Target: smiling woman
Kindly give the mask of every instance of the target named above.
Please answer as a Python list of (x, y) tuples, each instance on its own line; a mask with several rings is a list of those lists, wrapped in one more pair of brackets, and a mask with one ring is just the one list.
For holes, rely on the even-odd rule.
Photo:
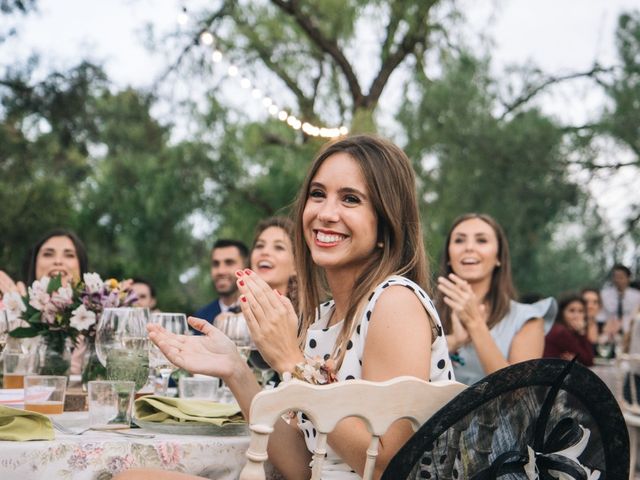
[(541, 357), (543, 353), (545, 332), (549, 330), (557, 309), (554, 298), (548, 298), (531, 305), (514, 302), (515, 290), (512, 280), (508, 240), (501, 226), (490, 215), (470, 213), (462, 216), (455, 220), (448, 234), (441, 265), (441, 275), (438, 279), (438, 310), (442, 316), (450, 353), (454, 361), (454, 368), (457, 380), (467, 384), (472, 384), (489, 374), (514, 363)]
[[(34, 281), (46, 276), (52, 277), (59, 274), (65, 286), (70, 280), (73, 284), (79, 281), (88, 268), (88, 257), (83, 243), (75, 233), (66, 229), (55, 229), (50, 231), (38, 240), (30, 250), (26, 273), (27, 285), (32, 285)], [(26, 286), (21, 282), (15, 282), (5, 273), (0, 270), (0, 300), (5, 293), (16, 291), (22, 295), (26, 295)]]

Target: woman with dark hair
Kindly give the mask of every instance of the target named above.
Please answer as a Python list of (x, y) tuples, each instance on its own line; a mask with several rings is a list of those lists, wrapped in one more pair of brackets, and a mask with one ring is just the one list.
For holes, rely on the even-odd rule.
[(587, 337), (587, 328), (586, 305), (581, 295), (577, 293), (569, 293), (560, 297), (557, 316), (554, 325), (545, 338), (544, 358), (559, 358), (570, 360), (576, 357), (579, 362), (586, 366), (592, 366), (594, 357), (593, 346)]
[[(428, 271), (418, 207), (414, 173), (409, 160), (401, 149), (387, 141), (370, 135), (361, 135), (338, 140), (323, 148), (314, 161), (301, 189), (294, 212), (295, 232), (294, 246), (299, 288), (300, 319), (289, 300), (276, 292), (252, 270), (237, 271), (241, 306), (253, 339), (265, 360), (284, 378), (290, 377), (321, 384), (358, 378), (380, 381), (404, 375), (435, 381), (453, 379), (445, 338), (437, 313), (426, 292), (429, 288)], [(206, 335), (202, 336), (175, 336), (151, 324), (150, 336), (174, 364), (191, 371), (222, 377), (233, 393), (248, 422), (251, 402), (260, 389), (254, 375), (229, 339), (204, 320), (190, 318), (190, 323)], [(279, 421), (269, 439), (269, 459), (285, 478), (308, 478), (316, 432), (308, 418), (298, 414), (296, 422)], [(356, 418), (348, 418), (339, 423), (328, 439), (327, 460), (323, 465), (322, 478), (348, 480), (361, 478), (370, 437), (364, 423)], [(407, 421), (395, 422), (381, 438), (376, 473), (378, 477), (400, 446), (411, 436), (412, 430)], [(148, 478), (149, 472), (128, 473), (121, 478)], [(154, 479), (183, 478), (174, 474), (154, 475)]]
[(602, 310), (602, 302), (599, 289), (591, 287), (586, 287), (581, 290), (580, 295), (585, 304), (586, 309), (587, 331), (587, 337), (592, 344), (597, 343), (599, 334), (604, 324), (605, 319)]
[[(76, 283), (80, 281), (83, 274), (87, 272), (88, 266), (88, 257), (83, 243), (74, 232), (64, 229), (55, 229), (50, 231), (38, 240), (30, 250), (29, 258), (26, 267), (25, 276), (29, 287), (34, 281), (46, 276), (52, 277), (57, 275), (61, 276), (63, 284), (69, 282)], [(17, 291), (22, 295), (26, 295), (26, 288), (22, 282), (14, 283), (12, 279), (3, 272), (0, 272), (0, 295), (12, 291)]]
[(551, 297), (532, 304), (519, 303), (514, 300), (516, 294), (512, 279), (508, 241), (502, 228), (490, 215), (470, 213), (456, 218), (447, 236), (438, 281), (437, 309), (441, 314), (457, 381), (471, 385), (485, 376), (511, 364), (542, 356), (545, 332), (550, 329), (556, 310), (555, 300)]
[[(88, 268), (88, 257), (83, 243), (74, 232), (64, 229), (54, 229), (47, 233), (37, 241), (31, 249), (26, 271), (27, 285), (31, 286), (33, 282), (45, 276), (52, 277), (60, 275), (63, 285), (70, 283), (74, 284), (79, 282)], [(79, 337), (72, 355), (70, 374), (80, 374), (84, 357), (85, 347), (83, 337)], [(2, 294), (17, 290), (21, 295), (26, 295), (26, 289), (19, 281), (16, 285), (4, 272), (0, 272), (0, 287)]]

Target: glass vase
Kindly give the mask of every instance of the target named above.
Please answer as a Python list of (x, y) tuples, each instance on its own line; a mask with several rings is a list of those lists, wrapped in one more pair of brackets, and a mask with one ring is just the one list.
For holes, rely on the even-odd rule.
[(106, 369), (99, 360), (96, 350), (95, 341), (95, 335), (85, 337), (86, 347), (86, 351), (82, 369), (82, 373), (81, 378), (83, 389), (86, 390), (89, 381), (106, 379)]
[(61, 335), (49, 335), (44, 337), (39, 352), (39, 364), (38, 373), (41, 375), (68, 375), (71, 363), (71, 341), (68, 337)]

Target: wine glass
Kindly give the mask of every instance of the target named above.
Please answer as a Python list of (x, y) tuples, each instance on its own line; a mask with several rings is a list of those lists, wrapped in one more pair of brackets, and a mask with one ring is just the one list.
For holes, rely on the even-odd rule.
[(244, 316), (242, 313), (230, 313), (228, 312), (216, 318), (216, 327), (220, 329), (226, 336), (234, 342), (240, 355), (247, 361), (252, 347), (252, 342), (249, 329)]
[[(219, 329), (230, 339), (234, 342), (239, 353), (244, 360), (247, 361), (251, 350), (252, 341), (246, 321), (242, 313), (225, 312), (216, 317), (214, 324)], [(228, 402), (232, 400), (232, 394), (224, 382), (221, 386), (221, 401)]]
[(149, 370), (148, 345), (149, 344), (146, 326), (150, 318), (148, 308), (132, 307), (124, 308), (105, 308), (101, 316), (96, 332), (96, 351), (99, 361), (105, 366), (107, 380), (134, 380), (137, 391), (147, 382)]
[(252, 345), (248, 361), (252, 368), (257, 371), (260, 376), (260, 382), (263, 387), (265, 387), (273, 376), (275, 372), (271, 366), (266, 361), (262, 356), (260, 352), (254, 344)]
[(596, 352), (598, 356), (603, 359), (610, 359), (613, 353), (614, 346), (612, 338), (607, 334), (602, 333), (598, 338), (596, 345)]
[[(149, 366), (159, 373), (162, 380), (161, 395), (166, 396), (171, 373), (177, 368), (172, 364), (155, 344), (151, 343), (149, 353)], [(185, 335), (190, 333), (185, 314), (179, 313), (166, 313), (153, 313), (151, 317), (151, 322), (159, 325), (169, 332), (179, 335)]]

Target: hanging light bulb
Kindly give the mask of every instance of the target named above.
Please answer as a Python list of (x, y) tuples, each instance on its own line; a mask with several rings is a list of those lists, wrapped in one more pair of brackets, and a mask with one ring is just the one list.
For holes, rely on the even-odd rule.
[(214, 41), (214, 37), (213, 36), (210, 32), (206, 31), (205, 31), (201, 33), (200, 37), (200, 41), (203, 45), (207, 46), (211, 46), (212, 45)]
[(218, 63), (222, 60), (223, 56), (221, 52), (218, 50), (214, 50), (212, 53), (211, 57), (214, 63)]

